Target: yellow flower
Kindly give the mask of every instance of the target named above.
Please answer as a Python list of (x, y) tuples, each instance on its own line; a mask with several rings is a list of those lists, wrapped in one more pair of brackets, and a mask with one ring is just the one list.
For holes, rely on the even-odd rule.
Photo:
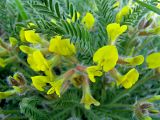
[[(68, 24), (69, 23), (73, 22), (74, 24), (75, 21), (75, 12), (72, 18), (73, 19), (67, 19)], [(80, 17), (80, 13), (78, 12), (76, 13), (77, 15), (77, 21)]]
[(42, 53), (38, 50), (36, 51), (35, 51), (31, 54), (28, 55), (27, 61), (30, 65), (31, 68), (36, 71), (47, 71), (49, 68), (48, 62), (44, 57)]
[(47, 94), (54, 94), (52, 93), (56, 92), (56, 94), (60, 97), (61, 88), (64, 81), (64, 79), (59, 79), (61, 80), (57, 80), (55, 81), (50, 83), (52, 87), (48, 90)]
[(118, 59), (118, 51), (116, 47), (117, 46), (111, 45), (106, 45), (108, 46), (104, 46), (98, 49), (95, 53), (93, 57), (93, 61), (99, 64), (98, 65), (98, 66), (102, 66), (104, 71), (107, 72), (115, 67), (116, 64)]
[(129, 6), (125, 6), (117, 13), (116, 18), (116, 22), (119, 23), (120, 23), (123, 17), (129, 14), (130, 10)]
[(36, 49), (25, 45), (20, 45), (19, 47), (21, 51), (27, 54), (32, 54), (35, 50), (36, 52)]
[(93, 104), (96, 106), (99, 106), (101, 104), (95, 99), (94, 99), (90, 93), (85, 93), (82, 98), (81, 101), (81, 103), (85, 104), (85, 108), (88, 109), (90, 109), (90, 105)]
[(127, 30), (127, 26), (125, 25), (120, 26), (120, 24), (116, 23), (110, 23), (112, 24), (108, 24), (106, 28), (108, 35), (108, 37), (111, 43), (114, 43), (117, 38), (123, 33)]
[(141, 55), (136, 56), (131, 58), (125, 58), (124, 61), (128, 63), (130, 65), (139, 65), (143, 63), (144, 61), (144, 57)]
[(120, 84), (125, 88), (127, 89), (132, 87), (137, 81), (139, 77), (139, 75), (138, 71), (134, 68), (130, 70), (126, 75), (122, 76), (121, 75), (117, 81), (117, 84), (120, 85)]
[(82, 102), (84, 104), (86, 109), (90, 109), (90, 105), (93, 104), (96, 106), (99, 106), (100, 104), (97, 100), (93, 98), (90, 91), (89, 86), (85, 86), (84, 84), (83, 89), (83, 95), (81, 100), (81, 104)]
[(31, 77), (32, 81), (32, 83), (36, 89), (40, 91), (44, 91), (44, 88), (42, 88), (46, 86), (46, 82), (47, 84), (49, 82), (49, 78), (46, 76), (33, 76), (35, 77)]
[(20, 39), (22, 42), (26, 42), (25, 35), (25, 29), (23, 27), (20, 31), (19, 35)]
[(95, 20), (93, 15), (89, 12), (88, 11), (84, 17), (83, 16), (82, 22), (87, 29), (89, 30), (94, 26)]
[(25, 37), (26, 41), (30, 42), (31, 43), (40, 43), (41, 41), (41, 39), (38, 33), (34, 33), (36, 32), (33, 30), (26, 30), (25, 33)]
[(100, 71), (100, 67), (98, 66), (91, 66), (87, 68), (87, 72), (89, 77), (92, 82), (95, 82), (96, 81), (94, 77), (97, 76), (102, 76), (102, 72)]
[(12, 37), (9, 37), (9, 39), (11, 46), (16, 46), (18, 42), (16, 38)]
[(56, 36), (50, 40), (49, 51), (52, 52), (53, 52), (60, 55), (69, 56), (73, 55), (77, 52), (76, 51), (75, 47), (72, 43), (71, 44), (69, 39), (60, 39), (63, 37), (59, 36)]
[(160, 67), (160, 54), (158, 51), (157, 53), (153, 53), (147, 56), (146, 62), (147, 62), (149, 68), (153, 69), (156, 68)]
[(35, 33), (35, 30), (25, 30), (23, 27), (20, 32), (20, 38), (22, 42), (27, 42), (25, 41), (32, 43), (40, 43), (41, 41), (41, 39), (38, 33)]
[(5, 59), (0, 58), (0, 65), (1, 67), (5, 67), (7, 63), (6, 63)]

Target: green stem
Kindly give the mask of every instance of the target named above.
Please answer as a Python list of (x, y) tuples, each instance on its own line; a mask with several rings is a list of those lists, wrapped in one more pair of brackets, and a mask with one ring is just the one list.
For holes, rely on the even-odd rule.
[(132, 90), (134, 90), (145, 83), (149, 78), (147, 77), (151, 76), (152, 78), (151, 73), (152, 75), (152, 70), (150, 70), (139, 82), (132, 87), (133, 88), (127, 89), (125, 90), (114, 99), (112, 101), (110, 104), (116, 103), (117, 102), (124, 97), (132, 92), (134, 91)]
[(106, 96), (106, 91), (104, 82), (105, 82), (103, 78), (102, 84), (101, 95), (101, 102), (102, 104), (105, 100)]
[(6, 50), (4, 50), (0, 52), (0, 57), (3, 56), (4, 56), (8, 55), (8, 51)]
[[(135, 46), (134, 43), (136, 41), (137, 31), (133, 32), (129, 38), (130, 38), (130, 41), (125, 45), (125, 48), (127, 52), (125, 53), (125, 55), (130, 55), (130, 52), (131, 52), (131, 48), (133, 48), (133, 45)], [(132, 46), (132, 47), (131, 47)]]
[(11, 56), (13, 57), (10, 57), (6, 59), (5, 60), (6, 63), (10, 63), (15, 61), (16, 60), (16, 56)]

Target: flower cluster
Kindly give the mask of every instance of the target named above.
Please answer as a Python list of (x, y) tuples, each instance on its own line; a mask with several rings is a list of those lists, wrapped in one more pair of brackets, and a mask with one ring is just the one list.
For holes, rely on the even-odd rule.
[[(76, 48), (74, 44), (72, 43), (71, 42), (69, 38), (63, 38), (62, 36), (58, 35), (51, 38), (49, 42), (39, 35), (41, 34), (36, 33), (35, 30), (28, 30), (24, 28), (22, 28), (20, 32), (20, 37), (21, 41), (25, 44), (19, 46), (20, 50), (26, 54), (27, 54), (27, 61), (31, 69), (41, 74), (34, 76), (31, 77), (32, 81), (32, 85), (38, 90), (46, 93), (49, 95), (51, 95), (55, 93), (60, 97), (62, 93), (66, 91), (71, 82), (74, 86), (78, 87), (82, 87), (83, 92), (83, 96), (81, 102), (82, 103), (84, 103), (86, 108), (89, 109), (91, 104), (97, 105), (101, 104), (93, 98), (90, 91), (89, 83), (87, 75), (85, 71), (86, 67), (84, 66), (79, 65), (75, 56), (76, 52)], [(93, 15), (91, 13), (87, 13), (84, 17), (82, 21), (82, 22), (86, 28), (86, 29), (90, 29), (93, 27), (94, 21)], [(61, 67), (61, 66), (66, 65), (66, 64), (70, 66), (65, 72)], [(67, 19), (68, 22), (75, 22), (75, 15), (71, 20)], [(58, 74), (57, 75), (55, 70), (53, 69), (56, 68), (60, 71), (63, 73)], [(92, 17), (93, 23), (90, 22), (88, 17)], [(77, 12), (78, 16), (80, 16), (79, 12), (78, 14)], [(29, 45), (24, 45), (27, 44)]]
[[(43, 35), (36, 32), (36, 29), (31, 29), (32, 27), (36, 28), (37, 27), (34, 23), (29, 23), (27, 28), (21, 28), (19, 33), (20, 43), (15, 37), (10, 37), (10, 47), (6, 43), (0, 40), (1, 45), (4, 50), (1, 52), (1, 56), (5, 55), (8, 51), (12, 50), (12, 51), (9, 57), (4, 59), (0, 57), (0, 66), (5, 67), (9, 63), (14, 61), (22, 62), (25, 66), (30, 68), (38, 74), (30, 77), (32, 81), (31, 85), (41, 92), (46, 93), (49, 97), (56, 93), (60, 97), (62, 93), (66, 91), (71, 83), (77, 87), (82, 87), (83, 92), (83, 96), (81, 102), (85, 104), (86, 108), (89, 109), (91, 104), (99, 105), (100, 103), (93, 98), (90, 91), (89, 82), (87, 75), (85, 71), (86, 67), (78, 64), (79, 63), (75, 56), (76, 52), (76, 48), (74, 44), (70, 40), (69, 38), (65, 38), (62, 36), (58, 35), (51, 37), (49, 41), (44, 39)], [(10, 84), (13, 88), (13, 90), (6, 91), (4, 92), (0, 92), (0, 98), (2, 99), (16, 94), (20, 94), (24, 93), (28, 88), (24, 79), (20, 79), (14, 75), (14, 77), (9, 77)], [(85, 16), (81, 19), (81, 24), (83, 24), (86, 29), (90, 30), (93, 28), (95, 20), (93, 16), (90, 12), (87, 12)], [(19, 50), (27, 55), (27, 61), (28, 65), (23, 63), (18, 56), (13, 54), (19, 52)], [(78, 11), (76, 16), (75, 13), (72, 18), (67, 20), (68, 23), (72, 22), (76, 22), (76, 18), (78, 19), (80, 18), (80, 14)], [(67, 70), (64, 70), (63, 67), (67, 68)]]
[[(114, 83), (118, 86), (122, 86), (127, 89), (131, 88), (138, 80), (139, 76), (138, 70), (136, 70), (135, 66), (140, 65), (144, 62), (144, 58), (142, 55), (132, 56), (126, 56), (126, 57), (119, 55), (118, 51), (118, 47), (116, 46), (116, 42), (119, 37), (127, 31), (128, 27), (127, 25), (122, 25), (121, 22), (123, 20), (124, 16), (128, 15), (131, 9), (126, 5), (122, 10), (117, 13), (115, 22), (110, 24), (106, 25), (106, 30), (108, 38), (107, 44), (96, 50), (93, 55), (93, 59), (94, 65), (90, 66), (80, 64), (76, 56), (78, 50), (77, 49), (75, 44), (67, 37), (61, 35), (57, 35), (53, 36), (48, 40), (44, 38), (42, 34), (37, 33), (36, 29), (31, 29), (21, 28), (19, 36), (21, 43), (19, 47), (18, 45), (18, 50), (26, 54), (27, 58), (27, 64), (36, 74), (30, 77), (32, 81), (31, 85), (39, 91), (48, 96), (56, 95), (59, 97), (68, 89), (71, 84), (78, 88), (81, 88), (83, 92), (81, 102), (85, 107), (86, 109), (90, 109), (91, 104), (94, 104), (95, 106), (99, 106), (100, 102), (93, 98), (90, 87), (90, 82), (96, 82), (96, 77), (105, 76), (107, 72), (115, 79)], [(20, 94), (24, 93), (27, 89), (26, 82), (25, 78), (21, 74), (17, 73), (12, 77), (9, 77), (9, 80), (13, 88), (14, 89), (4, 92), (0, 92), (0, 98), (5, 98), (15, 94)], [(79, 12), (76, 12), (72, 17), (65, 19), (69, 24), (77, 21), (75, 20), (81, 20), (81, 23), (88, 31), (92, 30), (96, 21), (93, 15), (89, 11), (84, 15), (82, 19), (80, 18), (81, 16)], [(146, 60), (149, 68), (160, 68), (160, 53), (153, 53), (148, 56)], [(5, 54), (8, 50), (12, 48), (16, 51), (17, 40), (11, 36), (10, 40), (10, 44), (9, 48), (1, 39), (0, 43), (4, 50), (0, 53)], [(5, 67), (11, 61), (16, 60), (18, 56), (10, 57), (14, 54), (10, 54), (12, 55), (6, 59), (0, 58), (0, 66)], [(133, 67), (128, 71), (124, 75), (120, 73), (117, 66), (121, 65)], [(29, 23), (28, 27), (32, 26), (37, 27), (33, 23)], [(52, 20), (51, 22), (56, 22)], [(157, 61), (154, 60), (157, 59)]]
[(138, 79), (139, 75), (138, 71), (134, 68), (129, 71), (126, 75), (122, 75), (117, 71), (115, 67), (117, 63), (122, 64), (130, 65), (134, 66), (142, 64), (144, 60), (143, 56), (141, 55), (133, 57), (121, 57), (118, 55), (118, 51), (116, 46), (115, 43), (116, 39), (123, 33), (127, 30), (127, 26), (125, 25), (120, 26), (120, 24), (116, 23), (112, 23), (108, 25), (107, 25), (106, 29), (108, 33), (109, 39), (109, 45), (104, 46), (98, 49), (95, 53), (93, 57), (93, 61), (98, 64), (96, 66), (92, 66), (87, 68), (87, 71), (89, 75), (90, 80), (93, 82), (95, 82), (95, 80), (94, 76), (102, 76), (102, 72), (110, 72), (112, 76), (116, 79), (117, 85), (121, 85), (126, 88), (129, 88), (133, 86), (131, 85), (134, 85)]

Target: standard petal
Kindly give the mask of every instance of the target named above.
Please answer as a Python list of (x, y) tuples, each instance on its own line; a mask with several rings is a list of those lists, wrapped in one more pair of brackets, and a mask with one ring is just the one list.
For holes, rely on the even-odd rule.
[(107, 72), (115, 67), (116, 64), (118, 60), (118, 51), (116, 47), (117, 46), (111, 45), (106, 45), (108, 46), (104, 46), (96, 51), (93, 57), (93, 61), (97, 63), (98, 63), (98, 65), (102, 66), (104, 71)]
[(47, 82), (49, 81), (49, 78), (45, 76), (33, 76), (35, 77), (31, 77), (32, 81), (32, 83), (36, 89), (38, 89), (40, 91), (44, 91), (44, 88), (42, 87), (45, 87)]

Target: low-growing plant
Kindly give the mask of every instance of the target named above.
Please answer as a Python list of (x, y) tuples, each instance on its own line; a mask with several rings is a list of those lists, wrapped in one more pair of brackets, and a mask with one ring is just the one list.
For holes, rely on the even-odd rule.
[(3, 120), (68, 120), (150, 120), (158, 120), (160, 117), (160, 87), (159, 89), (160, 81), (160, 28), (160, 0), (120, 0), (30, 0), (1, 0), (0, 5), (0, 83), (0, 118)]

